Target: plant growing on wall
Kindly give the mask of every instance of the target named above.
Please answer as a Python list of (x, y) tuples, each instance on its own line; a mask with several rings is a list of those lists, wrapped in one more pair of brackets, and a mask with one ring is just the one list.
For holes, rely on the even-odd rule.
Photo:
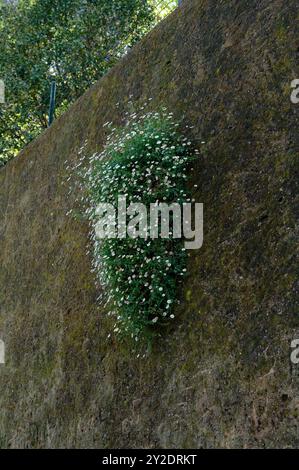
[[(110, 204), (118, 208), (120, 194), (126, 198), (126, 203), (142, 203), (145, 207), (162, 202), (169, 204), (190, 201), (186, 183), (188, 167), (195, 154), (191, 149), (191, 142), (177, 131), (178, 125), (171, 114), (164, 109), (160, 112), (150, 112), (139, 116), (132, 114), (124, 127), (119, 129), (112, 129), (103, 151), (95, 154), (88, 159), (88, 163), (81, 166), (80, 173), (86, 196), (86, 212), (92, 231), (93, 257), (94, 269), (99, 280), (104, 289), (109, 308), (109, 314), (115, 317), (114, 332), (118, 335), (129, 335), (136, 340), (151, 335), (158, 325), (166, 324), (174, 318), (174, 308), (178, 301), (178, 284), (186, 272), (186, 252), (181, 239), (174, 238), (171, 229), (168, 238), (151, 238), (149, 226), (141, 236), (129, 237), (99, 238), (96, 233), (99, 220), (98, 206), (102, 204)], [(128, 227), (134, 218), (134, 214), (130, 214), (126, 220)]]

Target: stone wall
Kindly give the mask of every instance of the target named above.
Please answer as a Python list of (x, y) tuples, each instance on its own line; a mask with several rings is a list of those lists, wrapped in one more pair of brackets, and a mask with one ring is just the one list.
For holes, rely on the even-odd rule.
[[(290, 100), (290, 81), (298, 76), (298, 31), (294, 23), (299, 14), (294, 0), (188, 0), (144, 39), (112, 70), (89, 90), (49, 129), (0, 171), (0, 336), (6, 347), (6, 364), (0, 366), (0, 442), (2, 447), (130, 447), (166, 448), (181, 447), (298, 447), (299, 368), (290, 364), (290, 342), (299, 335), (298, 306), (296, 302), (296, 242), (295, 219), (298, 149), (298, 109)], [(89, 150), (100, 150), (106, 139), (104, 122), (120, 123), (131, 99), (137, 108), (149, 97), (152, 109), (165, 106), (192, 128), (187, 134), (202, 151), (190, 183), (197, 184), (196, 200), (204, 203), (204, 246), (191, 255), (187, 278), (181, 293), (182, 302), (175, 322), (154, 345), (150, 356), (142, 360), (132, 357), (130, 346), (106, 337), (112, 324), (96, 301), (98, 290), (90, 270), (91, 261), (86, 252), (88, 225), (65, 215), (75, 204), (75, 190), (68, 195), (66, 161), (75, 164), (79, 148), (87, 138)]]

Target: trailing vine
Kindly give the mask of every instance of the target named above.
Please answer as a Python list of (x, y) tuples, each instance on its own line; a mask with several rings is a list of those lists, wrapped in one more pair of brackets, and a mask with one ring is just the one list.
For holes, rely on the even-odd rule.
[[(84, 165), (85, 157), (81, 158), (80, 176), (86, 199), (85, 214), (90, 223), (93, 249), (93, 269), (104, 290), (109, 312), (115, 319), (113, 331), (118, 336), (129, 335), (137, 341), (152, 334), (158, 325), (165, 325), (174, 318), (174, 308), (178, 301), (178, 284), (186, 274), (186, 253), (182, 240), (173, 237), (173, 233), (169, 231), (169, 238), (151, 238), (149, 226), (141, 238), (98, 238), (96, 229), (99, 219), (97, 209), (100, 203), (108, 203), (117, 208), (119, 195), (125, 196), (127, 203), (143, 203), (146, 207), (161, 202), (169, 204), (190, 201), (190, 195), (187, 189), (187, 178), (188, 168), (195, 154), (188, 139), (180, 134), (172, 113), (168, 113), (165, 108), (160, 112), (149, 112), (138, 116), (134, 112), (129, 118), (125, 126), (113, 130), (110, 123), (110, 134), (103, 150), (91, 156)], [(135, 215), (131, 215), (127, 219), (128, 225)]]

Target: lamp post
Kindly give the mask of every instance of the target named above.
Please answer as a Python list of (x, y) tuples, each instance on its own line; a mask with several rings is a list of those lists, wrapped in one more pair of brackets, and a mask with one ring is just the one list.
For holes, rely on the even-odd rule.
[(0, 80), (0, 104), (4, 104), (5, 102), (5, 85), (3, 80)]
[(49, 111), (48, 124), (49, 128), (52, 123), (54, 118), (55, 107), (56, 91), (56, 82), (54, 81), (51, 82), (50, 100)]

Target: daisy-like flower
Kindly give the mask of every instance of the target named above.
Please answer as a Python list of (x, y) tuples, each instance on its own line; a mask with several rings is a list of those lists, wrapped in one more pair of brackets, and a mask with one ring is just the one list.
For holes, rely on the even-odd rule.
[[(98, 300), (107, 310), (108, 314), (116, 319), (112, 331), (118, 336), (126, 335), (139, 342), (150, 325), (162, 323), (174, 317), (173, 309), (178, 300), (177, 283), (186, 273), (186, 255), (181, 240), (173, 239), (171, 230), (169, 239), (151, 239), (149, 230), (144, 230), (145, 238), (105, 239), (98, 239), (95, 232), (98, 221), (96, 210), (99, 204), (108, 202), (116, 207), (119, 194), (125, 196), (129, 202), (141, 202), (147, 206), (151, 204), (159, 205), (162, 201), (168, 204), (191, 200), (186, 183), (189, 171), (188, 166), (199, 152), (192, 150), (191, 141), (177, 132), (178, 125), (175, 121), (172, 113), (168, 113), (166, 107), (160, 112), (146, 112), (143, 105), (142, 112), (127, 113), (123, 128), (115, 128), (111, 122), (104, 123), (105, 132), (109, 132), (105, 146), (100, 152), (95, 152), (89, 157), (85, 156), (87, 142), (80, 150), (79, 161), (73, 171), (80, 175), (79, 192), (85, 206), (83, 212), (90, 224), (89, 254), (92, 258), (92, 270), (103, 290)], [(107, 220), (113, 222), (113, 217)]]

